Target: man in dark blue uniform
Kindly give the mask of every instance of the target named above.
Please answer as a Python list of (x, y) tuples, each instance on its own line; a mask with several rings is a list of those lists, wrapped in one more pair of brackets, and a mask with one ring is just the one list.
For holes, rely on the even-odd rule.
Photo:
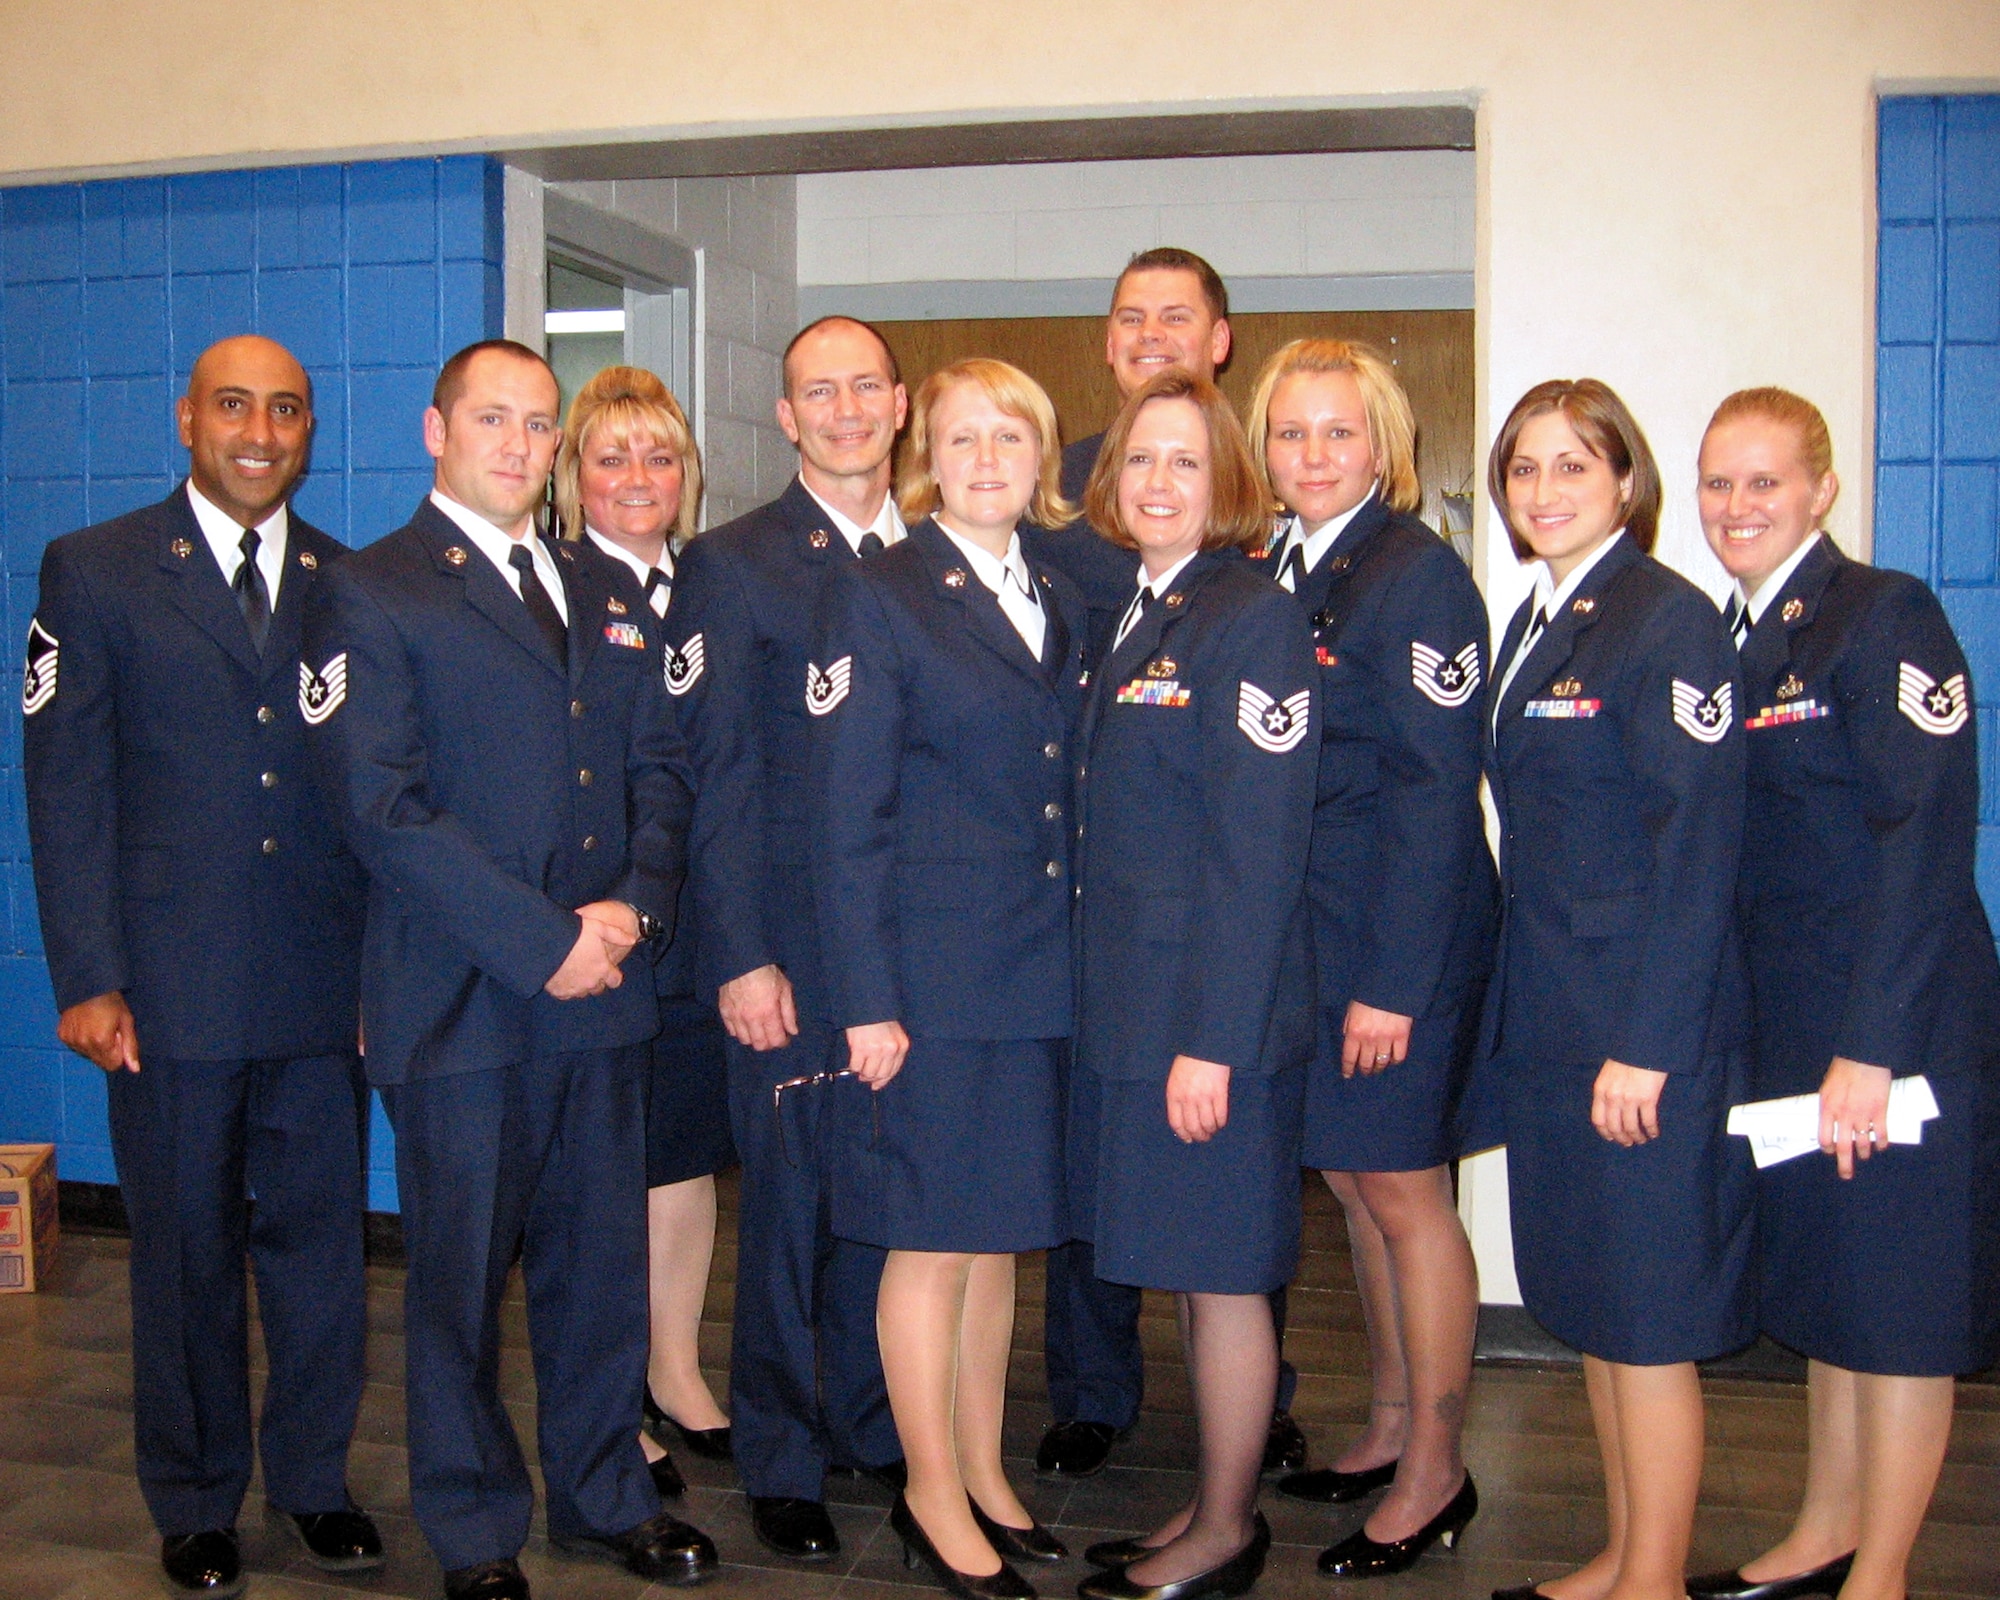
[[(376, 1528), (349, 1500), (344, 1469), (363, 1384), (363, 1086), (356, 1048), (361, 875), (307, 778), (303, 722), (295, 704), (302, 613), (345, 547), (288, 513), (287, 497), (306, 464), (312, 429), (310, 381), (282, 345), (247, 336), (215, 344), (197, 360), (176, 412), (190, 477), (162, 502), (55, 540), (45, 553), (22, 694), (28, 818), (38, 899), (62, 1042), (106, 1071), (112, 1144), (130, 1224), (136, 1465), (170, 1580), (181, 1593), (230, 1597), (244, 1587), (234, 1524), (259, 1452), (266, 1494), (322, 1568), (347, 1571), (381, 1562)], [(249, 1399), (246, 1250), (256, 1273), (269, 1374), (255, 1445)]]
[[(1044, 1346), (1053, 1419), (1038, 1448), (1037, 1471), (1049, 1477), (1088, 1477), (1103, 1468), (1113, 1444), (1135, 1424), (1143, 1396), (1143, 1356), (1138, 1336), (1139, 1290), (1095, 1278), (1092, 1245), (1078, 1240), (1048, 1253)], [(1226, 286), (1209, 262), (1185, 249), (1164, 245), (1133, 256), (1115, 283), (1106, 327), (1105, 358), (1123, 400), (1160, 372), (1176, 365), (1211, 383), (1232, 349)], [(1064, 529), (1029, 531), (1030, 551), (1068, 576), (1083, 593), (1088, 610), (1087, 660), (1094, 669), (1107, 653), (1118, 621), (1133, 600), (1138, 570), (1136, 558), (1079, 521)], [(1305, 1464), (1306, 1440), (1288, 1412), (1297, 1372), (1284, 1363), (1264, 1470), (1293, 1470)], [(1061, 483), (1065, 497), (1080, 504), (1104, 440), (1100, 431), (1064, 448)], [(1275, 1298), (1282, 1337), (1283, 1290)]]
[(809, 1562), (831, 1559), (840, 1543), (823, 1501), (827, 1467), (840, 1464), (899, 1481), (902, 1463), (875, 1342), (875, 1305), (884, 1252), (830, 1237), (818, 1126), (825, 1092), (813, 1077), (846, 1064), (821, 975), (810, 881), (807, 683), (815, 679), (816, 614), (835, 567), (901, 540), (905, 531), (889, 493), (892, 446), (906, 414), (906, 395), (885, 342), (862, 322), (832, 317), (802, 330), (785, 354), (778, 421), (801, 452), (800, 474), (778, 500), (692, 542), (685, 550), (667, 626), (667, 679), (699, 778), (692, 844), (703, 992), (716, 992), (728, 1042), (731, 1120), (742, 1169), (730, 1406), (734, 1454), (759, 1540), (778, 1553)]
[(467, 348), (444, 365), (423, 424), (437, 484), (408, 525), (346, 561), (309, 613), (298, 693), (320, 777), (371, 880), (361, 971), (370, 1068), (394, 1126), (408, 1265), (404, 1319), (412, 1506), (455, 1600), (525, 1600), (529, 1589), (514, 1558), (529, 1534), (534, 1490), (498, 1387), (501, 1300), (513, 1260), (523, 1262), (549, 1537), (559, 1549), (608, 1556), (653, 1582), (693, 1583), (715, 1567), (713, 1544), (663, 1512), (635, 1434), (647, 1358), (644, 1132), (645, 1043), (660, 1025), (651, 981), (624, 982), (620, 965), (641, 940), (658, 941), (673, 917), (691, 797), (644, 595), (625, 569), (593, 547), (546, 542), (534, 526), (559, 436), (557, 383), (545, 362), (526, 347), (497, 339)]

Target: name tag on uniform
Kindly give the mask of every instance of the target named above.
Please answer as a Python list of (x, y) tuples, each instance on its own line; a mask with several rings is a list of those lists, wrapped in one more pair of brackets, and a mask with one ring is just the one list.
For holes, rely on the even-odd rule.
[(604, 630), (604, 636), (608, 642), (630, 648), (641, 649), (645, 648), (645, 639), (641, 628), (636, 624), (628, 622), (606, 623)]
[(1592, 718), (1600, 713), (1602, 700), (1593, 699), (1553, 699), (1531, 700), (1525, 704), (1523, 715), (1528, 718), (1567, 719)]
[(1191, 690), (1183, 687), (1174, 679), (1159, 680), (1142, 678), (1133, 680), (1116, 690), (1115, 703), (1172, 707), (1185, 707), (1190, 703)]
[(1744, 727), (1749, 731), (1811, 720), (1829, 715), (1831, 708), (1819, 704), (1816, 699), (1805, 699), (1773, 707), (1764, 708), (1756, 715), (1745, 720)]

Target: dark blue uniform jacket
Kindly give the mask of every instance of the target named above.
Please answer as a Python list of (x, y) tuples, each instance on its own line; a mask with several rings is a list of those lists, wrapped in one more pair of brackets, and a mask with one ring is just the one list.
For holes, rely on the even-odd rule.
[(815, 726), (811, 782), (816, 804), (816, 884), (833, 1021), (842, 1026), (898, 1019), (914, 1034), (980, 1040), (1064, 1038), (1072, 1031), (1070, 816), (1071, 739), (1081, 705), (1082, 606), (1065, 579), (1031, 562), (1046, 620), (1042, 656), (1036, 661), (992, 593), (928, 518), (904, 541), (866, 562), (842, 565), (829, 592), (821, 651), (823, 679), (799, 699)]
[(577, 906), (604, 898), (628, 902), (672, 925), (692, 797), (652, 635), (658, 625), (626, 568), (588, 546), (555, 545), (569, 613), (568, 660), (559, 662), (508, 582), (427, 498), (408, 525), (343, 562), (308, 615), (300, 698), (313, 727), (315, 765), (371, 878), (362, 985), (370, 1077), (379, 1084), (505, 1066), (530, 1056), (638, 1044), (658, 1030), (657, 1004), (645, 955), (635, 951), (625, 984), (596, 998), (559, 1002), (542, 990), (578, 938)]
[(177, 1059), (259, 1059), (335, 1053), (354, 1049), (362, 890), (359, 869), (306, 771), (305, 729), (297, 704), (301, 615), (346, 548), (292, 515), (283, 577), (261, 660), (181, 486), (160, 503), (58, 539), (47, 547), (26, 656), (24, 739), (29, 826), (44, 942), (58, 1007), (123, 990), (136, 1018), (142, 1051)]
[[(1553, 619), (1499, 702), (1497, 749), (1492, 698), (1487, 701), (1487, 763), (1501, 828), (1502, 934), (1484, 1019), (1482, 1055), (1500, 1052), (1540, 1067), (1617, 1061), (1654, 1071), (1691, 1072), (1746, 1041), (1748, 999), (1733, 911), (1745, 806), (1743, 699), (1735, 651), (1712, 601), (1621, 536)], [(1514, 616), (1495, 659), (1495, 691), (1531, 618), (1532, 596)]]
[[(1068, 578), (1081, 596), (1086, 610), (1085, 637), (1085, 664), (1093, 668), (1101, 659), (1136, 586), (1139, 558), (1135, 552), (1113, 544), (1080, 518), (1063, 528), (1049, 529), (1024, 524), (1021, 535), (1030, 560), (1044, 562)], [(1065, 448), (1062, 459), (1061, 484), (1064, 496), (1079, 505), (1105, 435), (1096, 433)]]

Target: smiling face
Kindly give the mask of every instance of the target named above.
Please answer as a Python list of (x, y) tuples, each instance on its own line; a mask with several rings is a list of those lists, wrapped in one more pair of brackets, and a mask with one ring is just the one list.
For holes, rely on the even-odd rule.
[(679, 513), (685, 468), (679, 451), (639, 429), (622, 439), (606, 427), (585, 440), (578, 457), (578, 494), (588, 526), (656, 566)]
[(1360, 505), (1373, 490), (1382, 469), (1371, 440), (1363, 394), (1352, 371), (1297, 372), (1277, 383), (1267, 409), (1265, 458), (1272, 485), (1283, 504), (1299, 515), (1309, 533)]
[(222, 341), (203, 353), (194, 366), (187, 392), (176, 404), (179, 438), (190, 453), (190, 475), (198, 492), (246, 528), (264, 521), (288, 495), (305, 466), (312, 427), (309, 380), (296, 360), (280, 345), (262, 337), (246, 336)]
[(1509, 522), (1560, 585), (1574, 567), (1620, 528), (1629, 501), (1631, 480), (1619, 478), (1605, 460), (1591, 451), (1559, 408), (1536, 414), (1521, 427), (1513, 452), (1504, 466)]
[(784, 370), (785, 394), (777, 403), (777, 418), (783, 431), (802, 453), (802, 472), (810, 488), (821, 486), (815, 480), (863, 478), (880, 475), (886, 485), (891, 451), (908, 409), (905, 387), (895, 380), (888, 352), (871, 330), (854, 323), (835, 320), (806, 334), (795, 346)]
[(554, 376), (544, 363), (501, 350), (482, 350), (465, 366), (463, 385), (447, 416), (432, 407), (425, 412), (425, 444), (436, 461), (437, 488), (516, 539), (529, 531), (535, 509), (541, 504), (560, 435), (558, 419), (560, 396)]
[(1002, 554), (1037, 487), (1041, 456), (1038, 428), (1030, 421), (1002, 411), (980, 383), (967, 381), (954, 384), (937, 399), (930, 420), (931, 463), (943, 505), (937, 518), (962, 535)]
[(1118, 283), (1107, 327), (1106, 356), (1122, 396), (1129, 396), (1160, 372), (1175, 365), (1210, 381), (1230, 350), (1231, 333), (1226, 320), (1217, 319), (1205, 296), (1199, 276), (1190, 269), (1158, 268), (1128, 272)]
[(1705, 435), (1699, 456), (1698, 507), (1704, 532), (1714, 555), (1751, 596), (1804, 544), (1832, 504), (1839, 485), (1830, 471), (1816, 481), (1803, 457), (1798, 429), (1782, 421), (1748, 414), (1716, 425)]
[(1157, 576), (1200, 547), (1208, 524), (1213, 477), (1212, 448), (1203, 414), (1193, 400), (1179, 397), (1147, 401), (1133, 420), (1119, 474), (1117, 502), (1121, 523), (1136, 544), (1149, 575)]

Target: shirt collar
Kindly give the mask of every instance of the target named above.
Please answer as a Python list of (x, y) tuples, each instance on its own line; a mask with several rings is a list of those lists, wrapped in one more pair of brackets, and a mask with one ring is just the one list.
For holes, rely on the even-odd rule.
[(872, 523), (864, 527), (820, 497), (801, 477), (800, 484), (831, 521), (858, 556), (861, 539), (869, 532), (874, 532), (880, 537), (885, 547), (898, 542), (906, 535), (906, 529), (892, 494), (885, 494), (883, 504)]
[(1149, 579), (1143, 561), (1139, 567), (1137, 581), (1139, 587), (1149, 589), (1156, 598), (1163, 597), (1187, 565), (1201, 552), (1198, 547), (1157, 577)]
[(1797, 569), (1821, 538), (1821, 530), (1815, 529), (1783, 564), (1772, 573), (1754, 598), (1745, 593), (1740, 580), (1736, 584), (1737, 595), (1742, 599), (1753, 627), (1759, 621), (1764, 613), (1784, 589)]
[(1308, 573), (1313, 572), (1332, 546), (1358, 515), (1374, 502), (1379, 492), (1379, 481), (1361, 502), (1331, 519), (1310, 535), (1305, 533), (1302, 518), (1295, 513), (1291, 518), (1276, 550), (1280, 561), (1287, 556), (1290, 548), (1295, 543), (1302, 547), (1304, 565)]
[(1004, 556), (997, 558), (974, 542), (962, 537), (933, 517), (936, 525), (964, 557), (982, 583), (997, 595), (1001, 593), (1006, 575), (1011, 571), (1021, 592), (1032, 598), (1034, 594), (1018, 532), (1012, 532)]
[[(231, 583), (242, 560), (241, 542), (245, 528), (201, 493), (190, 476), (185, 487), (193, 514), (225, 577)], [(258, 561), (273, 606), (284, 570), (288, 528), (288, 503), (281, 502), (265, 519), (254, 526), (260, 537)]]
[(1559, 610), (1578, 591), (1589, 574), (1625, 536), (1625, 530), (1621, 528), (1574, 567), (1560, 585), (1555, 584), (1546, 561), (1539, 563), (1535, 583), (1535, 594), (1546, 623), (1552, 622)]
[[(597, 548), (621, 562), (631, 570), (643, 588), (656, 569), (625, 547), (603, 535), (593, 527), (586, 524), (586, 536)], [(661, 565), (657, 568), (670, 580), (675, 573), (671, 542), (663, 545)]]
[[(486, 519), (435, 488), (429, 497), (432, 504), (453, 522), (500, 571), (503, 578), (518, 594), (517, 575), (508, 560), (511, 552), (518, 542), (529, 549), (534, 566), (553, 598), (564, 595), (561, 576), (545, 543), (532, 528), (517, 541)], [(559, 607), (567, 608), (559, 599)]]

